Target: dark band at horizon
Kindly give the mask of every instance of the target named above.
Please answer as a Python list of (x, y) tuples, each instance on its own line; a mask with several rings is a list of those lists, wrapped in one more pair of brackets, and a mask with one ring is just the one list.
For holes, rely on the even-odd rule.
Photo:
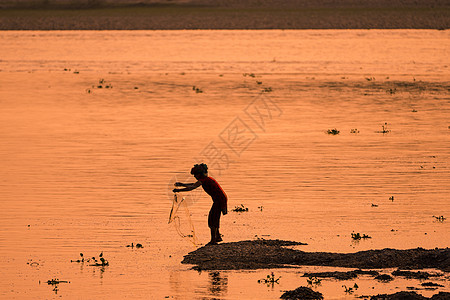
[[(432, 29), (445, 30), (450, 28), (450, 3), (441, 0), (427, 1), (394, 1), (378, 0), (371, 2), (369, 6), (364, 6), (353, 0), (343, 0), (338, 4), (324, 0), (315, 2), (294, 0), (287, 1), (280, 6), (275, 6), (272, 0), (263, 0), (260, 5), (255, 5), (253, 0), (242, 1), (216, 2), (201, 0), (171, 4), (143, 2), (139, 4), (131, 3), (111, 6), (106, 0), (86, 0), (74, 8), (55, 4), (55, 0), (39, 2), (48, 4), (39, 6), (34, 2), (35, 6), (0, 6), (0, 30), (159, 30), (200, 29)], [(84, 2), (93, 4), (83, 6)]]

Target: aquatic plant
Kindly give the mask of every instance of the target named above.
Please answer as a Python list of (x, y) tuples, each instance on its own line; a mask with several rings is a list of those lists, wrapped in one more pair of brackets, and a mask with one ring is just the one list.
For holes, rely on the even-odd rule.
[(328, 128), (327, 133), (332, 135), (336, 135), (340, 133), (340, 131), (335, 128), (333, 129), (329, 129)]
[(244, 73), (243, 76), (246, 77), (248, 76), (254, 78), (257, 76), (253, 73)]
[(387, 89), (386, 92), (387, 93), (391, 94), (392, 95), (396, 93), (397, 91), (397, 90), (395, 87), (394, 89), (390, 88), (391, 89)]
[(322, 284), (321, 283), (322, 279), (320, 279), (314, 276), (309, 276), (311, 277), (308, 277), (307, 281), (308, 285), (314, 286), (318, 286)]
[(263, 83), (260, 81), (256, 81), (257, 84), (260, 85)]
[(366, 77), (365, 79), (368, 81), (375, 81), (375, 77)]
[(263, 88), (262, 92), (265, 93), (267, 93), (272, 92), (272, 88), (270, 87), (266, 88)]
[(389, 124), (387, 123), (386, 121), (384, 125), (382, 125), (382, 130), (380, 131), (376, 131), (377, 133), (381, 133), (386, 134), (390, 132), (392, 130), (389, 130), (387, 125)]
[(270, 284), (273, 285), (276, 283), (279, 284), (279, 280), (281, 277), (276, 278), (273, 272), (271, 272), (271, 274), (266, 276), (266, 278), (258, 280), (258, 283), (264, 283), (270, 285)]
[(356, 233), (352, 232), (351, 235), (352, 239), (355, 240), (367, 239), (371, 238), (371, 237), (365, 234)]
[(378, 207), (378, 205), (372, 203), (371, 206), (372, 207)]
[(103, 253), (102, 251), (99, 255), (99, 259), (98, 259), (95, 257), (93, 257), (85, 259), (83, 253), (80, 253), (80, 255), (81, 259), (75, 260), (71, 260), (71, 262), (82, 263), (87, 262), (91, 262), (93, 263), (89, 265), (92, 266), (108, 266), (109, 264), (109, 262), (103, 257)]
[(194, 85), (192, 89), (197, 93), (203, 93), (203, 91), (199, 88), (195, 86)]
[(434, 216), (433, 214), (433, 216), (437, 221), (442, 222), (445, 220), (447, 219), (442, 215), (440, 216)]
[(53, 279), (53, 278), (49, 280), (46, 283), (49, 285), (54, 285), (53, 291), (54, 291), (56, 295), (59, 290), (58, 287), (58, 284), (63, 283), (70, 283), (70, 281), (60, 280), (56, 278), (57, 279)]
[(389, 200), (394, 201), (394, 196), (390, 196), (389, 199)]
[(234, 210), (233, 208), (232, 211), (237, 212), (248, 212), (249, 209), (242, 204), (239, 206), (235, 206)]
[(359, 130), (355, 128), (356, 129), (352, 129), (351, 128), (350, 133), (355, 134), (361, 133), (360, 132)]
[(56, 278), (57, 279), (52, 279), (47, 281), (47, 284), (50, 285), (56, 285), (62, 283), (70, 283), (70, 281), (60, 280)]
[(127, 247), (128, 247), (135, 248), (133, 247), (140, 248), (144, 248), (142, 244), (138, 243), (134, 244), (132, 241), (132, 243), (126, 246)]
[[(97, 85), (92, 85), (92, 88), (102, 89), (104, 88), (109, 89), (113, 88), (112, 84), (110, 83), (108, 83), (104, 80), (106, 79), (99, 79), (99, 81)], [(91, 92), (90, 89), (87, 89), (88, 94), (89, 93)]]
[(351, 294), (360, 287), (355, 283), (353, 287), (347, 287), (346, 285), (342, 285), (342, 287), (344, 287), (346, 295), (347, 294)]

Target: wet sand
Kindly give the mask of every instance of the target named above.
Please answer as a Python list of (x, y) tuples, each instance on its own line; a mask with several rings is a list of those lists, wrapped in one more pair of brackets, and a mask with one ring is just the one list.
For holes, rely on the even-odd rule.
[(205, 246), (187, 254), (182, 263), (195, 265), (197, 270), (222, 270), (253, 269), (279, 268), (310, 265), (370, 269), (396, 268), (409, 269), (435, 268), (446, 272), (450, 271), (450, 248), (429, 250), (420, 248), (404, 250), (387, 249), (363, 251), (345, 254), (341, 253), (309, 252), (286, 248), (286, 246), (302, 245), (302, 243), (289, 241), (259, 239), (252, 241), (244, 241)]
[(0, 10), (0, 30), (146, 30), (163, 29), (167, 30), (182, 29), (442, 29), (450, 29), (450, 7), (447, 1), (436, 0), (432, 1), (394, 1), (376, 0), (364, 5), (357, 1), (348, 0), (342, 1), (305, 1), (295, 0), (279, 2), (269, 0), (263, 1), (218, 1), (204, 0), (180, 1), (146, 1), (142, 2), (132, 1), (120, 1), (113, 4), (106, 1), (81, 1), (76, 4), (68, 2), (47, 1), (48, 5), (36, 4), (36, 2), (22, 1), (17, 4), (3, 3)]

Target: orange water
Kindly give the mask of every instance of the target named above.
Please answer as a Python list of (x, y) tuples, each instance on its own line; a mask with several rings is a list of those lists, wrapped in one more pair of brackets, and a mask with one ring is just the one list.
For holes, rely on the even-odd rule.
[[(193, 162), (205, 161), (228, 195), (230, 209), (242, 204), (250, 210), (245, 213), (230, 213), (221, 220), (225, 242), (259, 237), (294, 240), (308, 243), (302, 250), (346, 252), (382, 248), (449, 247), (449, 221), (438, 222), (433, 216), (450, 216), (450, 131), (449, 64), (450, 36), (448, 31), (331, 30), (327, 31), (191, 31), (81, 32), (0, 32), (0, 152), (2, 159), (0, 170), (1, 209), (0, 214), (0, 262), (3, 269), (0, 282), (0, 297), (7, 299), (47, 299), (63, 297), (71, 299), (139, 298), (278, 299), (282, 292), (307, 283), (301, 274), (315, 267), (273, 271), (282, 278), (275, 287), (258, 284), (257, 280), (266, 276), (270, 270), (205, 272), (198, 273), (179, 263), (184, 255), (195, 249), (189, 239), (180, 237), (173, 226), (167, 223), (172, 202), (169, 185), (176, 179), (186, 179)], [(398, 279), (387, 285), (362, 277), (348, 282), (324, 280), (318, 289), (329, 299), (352, 299), (356, 295), (367, 295), (405, 290), (407, 286), (419, 286), (419, 282)], [(198, 239), (203, 243), (208, 241), (207, 215), (211, 200), (200, 190), (189, 195), (189, 209)], [(110, 265), (102, 268), (72, 262), (82, 252), (87, 256), (97, 256), (102, 250)], [(361, 286), (355, 295), (345, 294), (342, 285), (351, 286), (355, 281)], [(353, 242), (350, 235), (353, 231), (371, 235), (371, 239)], [(71, 281), (58, 285), (58, 292), (44, 282), (53, 278)], [(450, 291), (448, 280), (440, 279), (445, 286), (437, 291)], [(143, 244), (143, 249), (127, 248), (131, 242)], [(326, 134), (333, 127), (341, 131), (338, 135)], [(379, 133), (386, 122), (390, 133)], [(204, 92), (196, 94), (193, 85)], [(428, 296), (434, 292), (419, 291)]]

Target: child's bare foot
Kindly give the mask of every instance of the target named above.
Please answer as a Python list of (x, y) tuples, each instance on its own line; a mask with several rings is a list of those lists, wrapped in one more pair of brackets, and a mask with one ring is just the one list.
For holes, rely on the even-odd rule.
[(222, 242), (223, 240), (220, 234), (219, 234), (217, 238), (216, 237), (216, 242)]

